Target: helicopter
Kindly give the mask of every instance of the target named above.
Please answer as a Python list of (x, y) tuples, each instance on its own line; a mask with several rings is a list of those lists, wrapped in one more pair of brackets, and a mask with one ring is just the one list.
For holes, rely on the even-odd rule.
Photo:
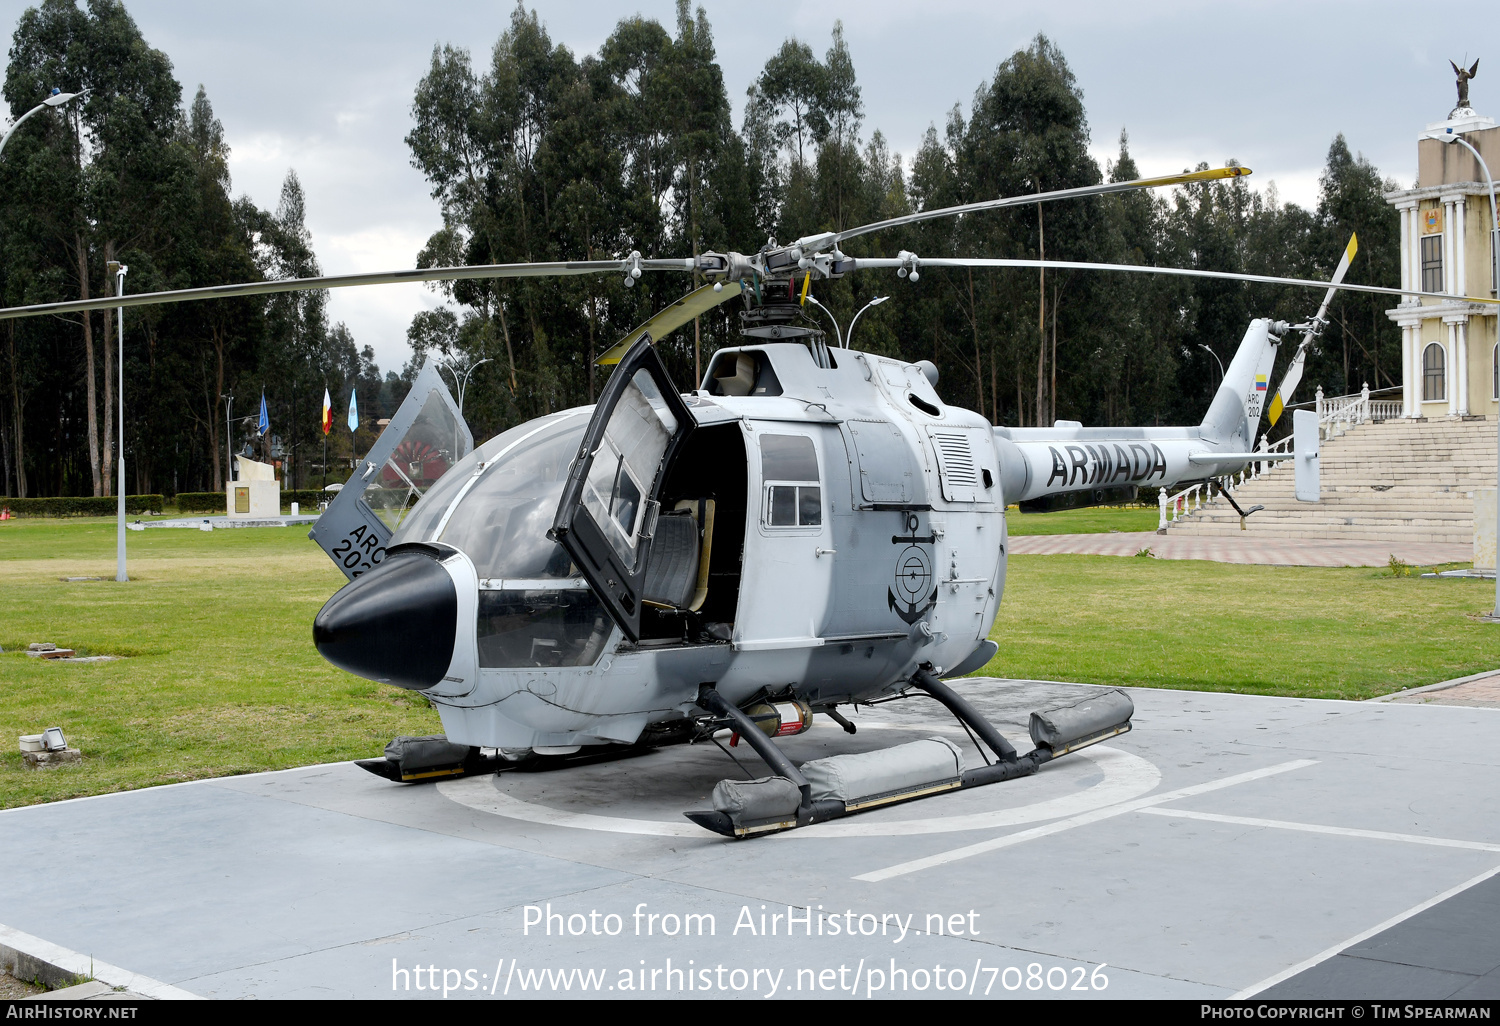
[[(400, 281), (622, 273), (628, 286), (648, 271), (695, 272), (709, 281), (639, 326), (599, 360), (616, 365), (596, 403), (520, 424), (478, 445), (433, 365), (423, 368), (395, 416), (309, 533), (349, 579), (315, 617), (312, 640), (327, 661), (358, 676), (423, 694), (440, 713), (443, 737), (398, 739), (362, 767), (394, 781), (413, 781), (713, 740), (724, 731), (747, 743), (772, 771), (760, 780), (719, 782), (709, 808), (685, 813), (701, 827), (736, 839), (782, 831), (903, 802), (1034, 773), (1049, 761), (1131, 730), (1132, 704), (1118, 689), (1032, 714), (1024, 756), (945, 681), (981, 669), (999, 648), (989, 637), (1005, 587), (1007, 505), (1080, 495), (1085, 501), (1226, 475), (1253, 461), (1296, 459), (1299, 499), (1317, 501), (1316, 416), (1296, 410), (1293, 453), (1251, 451), (1281, 337), (1297, 328), (1305, 333), (1293, 370), (1318, 333), (1335, 288), (1404, 295), (1410, 292), (1342, 283), (1353, 241), (1332, 283), (1207, 271), (1039, 260), (845, 256), (840, 242), (880, 228), (991, 209), (1248, 174), (1236, 166), (946, 207), (742, 254), (445, 268), (240, 284), (0, 310), (7, 317)], [(824, 332), (797, 324), (814, 280), (885, 268), (914, 283), (925, 267), (1036, 267), (1040, 265), (1290, 283), (1328, 290), (1319, 313), (1303, 326), (1257, 318), (1248, 327), (1201, 424), (1188, 427), (1091, 428), (1061, 420), (1049, 428), (1005, 428), (941, 399), (937, 368), (828, 344)], [(854, 734), (840, 709), (917, 692), (936, 698), (990, 750), (976, 767), (943, 738), (793, 765), (775, 741), (807, 730), (819, 712)], [(714, 353), (699, 389), (684, 393), (670, 378), (653, 342), (711, 308), (738, 298), (743, 343)], [(1289, 374), (1275, 395), (1279, 413), (1298, 382)]]

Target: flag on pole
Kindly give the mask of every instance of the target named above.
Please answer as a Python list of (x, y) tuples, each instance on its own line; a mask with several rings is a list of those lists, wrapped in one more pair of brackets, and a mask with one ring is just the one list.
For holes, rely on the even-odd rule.
[(357, 390), (351, 390), (351, 397), (347, 423), (351, 432), (356, 431), (359, 425), (359, 418), (357, 408)]
[(263, 392), (261, 401), (259, 417), (257, 429), (261, 435), (265, 435), (269, 433), (269, 422), (268, 411), (265, 397)]
[(321, 421), (322, 430), (325, 436), (330, 433), (332, 421), (331, 398), (326, 386), (323, 402)]

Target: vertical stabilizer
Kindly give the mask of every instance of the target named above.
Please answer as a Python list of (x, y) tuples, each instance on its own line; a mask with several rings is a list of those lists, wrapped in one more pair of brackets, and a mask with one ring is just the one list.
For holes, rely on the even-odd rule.
[(1262, 318), (1251, 322), (1228, 368), (1201, 427), (1202, 438), (1222, 444), (1234, 443), (1243, 452), (1253, 447), (1255, 432), (1268, 395), (1269, 379), (1276, 352), (1270, 333), (1270, 321)]

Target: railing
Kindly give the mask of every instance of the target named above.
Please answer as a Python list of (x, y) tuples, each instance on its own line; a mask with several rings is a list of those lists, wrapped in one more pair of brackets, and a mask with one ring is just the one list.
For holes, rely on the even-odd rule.
[(1169, 524), (1212, 503), (1214, 484), (1223, 492), (1232, 492), (1234, 488), (1254, 478), (1253, 473), (1248, 466), (1242, 471), (1210, 480), (1197, 482), (1172, 495), (1168, 495), (1164, 488), (1158, 491), (1159, 519), (1158, 531), (1164, 531)]
[[(1371, 399), (1369, 385), (1365, 383), (1360, 393), (1325, 398), (1321, 386), (1317, 389), (1315, 405), (1322, 440), (1329, 440), (1344, 433), (1352, 427), (1371, 421), (1400, 418), (1403, 412), (1402, 400)], [(1163, 489), (1158, 493), (1159, 515), (1159, 530), (1165, 530), (1169, 524), (1213, 502), (1213, 492), (1209, 482), (1205, 481), (1191, 485), (1171, 496)], [(1221, 491), (1232, 493), (1236, 487), (1260, 478), (1284, 461), (1253, 461), (1239, 472), (1215, 479)], [(1256, 451), (1285, 454), (1293, 451), (1293, 436), (1287, 436), (1271, 444), (1263, 434)]]
[(1327, 441), (1342, 434), (1351, 427), (1371, 421), (1400, 418), (1403, 412), (1401, 400), (1371, 399), (1369, 386), (1365, 382), (1360, 393), (1324, 398), (1320, 385), (1317, 391), (1315, 406), (1322, 438)]

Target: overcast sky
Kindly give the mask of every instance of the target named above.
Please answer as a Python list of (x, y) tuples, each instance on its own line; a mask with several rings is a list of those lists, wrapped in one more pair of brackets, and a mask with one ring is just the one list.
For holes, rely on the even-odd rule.
[[(1489, 58), (1471, 89), (1479, 113), (1500, 111), (1500, 54), (1434, 50), (1432, 25), (1414, 21), (1410, 3), (1362, 2), (1077, 2), (1037, 0), (747, 4), (705, 0), (738, 127), (746, 89), (786, 36), (795, 35), (823, 55), (835, 20), (842, 19), (866, 107), (865, 138), (878, 127), (895, 150), (910, 156), (930, 122), (940, 125), (955, 102), (965, 106), (1002, 60), (1043, 32), (1061, 48), (1082, 89), (1097, 158), (1112, 158), (1124, 127), (1142, 174), (1158, 174), (1234, 158), (1255, 170), (1251, 183), (1262, 190), (1273, 180), (1283, 201), (1312, 204), (1328, 146), (1337, 133), (1405, 187), (1415, 179), (1416, 132), (1445, 116), (1456, 98), (1448, 59)], [(423, 177), (409, 165), (410, 99), (437, 43), (467, 47), (482, 67), (514, 8), (507, 2), (392, 3), (379, 0), (263, 0), (239, 5), (180, 0), (126, 0), (147, 41), (170, 56), (187, 101), (201, 82), (226, 130), (235, 192), (274, 209), (284, 175), (294, 167), (304, 186), (313, 244), (326, 274), (412, 267), (418, 250), (441, 220)], [(381, 369), (398, 369), (408, 355), (404, 332), (414, 312), (439, 300), (417, 285), (334, 290), (329, 315), (348, 324), (359, 344), (373, 344)], [(635, 12), (674, 27), (672, 0), (625, 3), (553, 0), (533, 4), (553, 39), (580, 55), (596, 51), (623, 15)], [(1500, 20), (1481, 3), (1464, 23), (1492, 35)], [(0, 0), (0, 23), (9, 34), (26, 4)]]

